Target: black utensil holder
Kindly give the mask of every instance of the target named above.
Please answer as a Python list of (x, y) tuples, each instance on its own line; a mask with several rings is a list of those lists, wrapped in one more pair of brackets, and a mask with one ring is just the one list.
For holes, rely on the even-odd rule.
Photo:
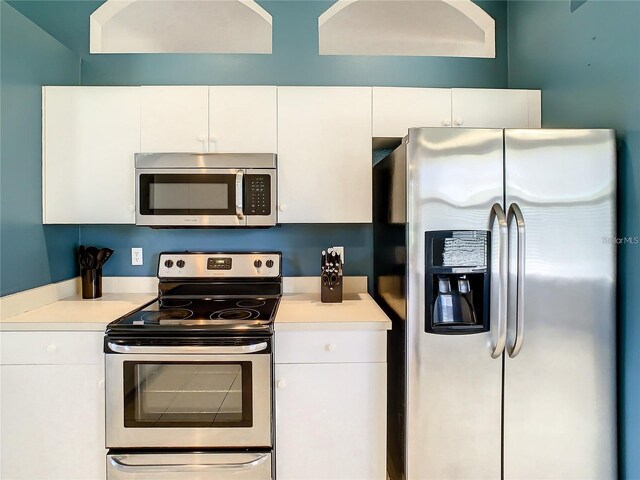
[(81, 269), (82, 295), (82, 299), (91, 299), (100, 298), (102, 295), (102, 271), (101, 267), (96, 269)]
[(341, 303), (343, 300), (343, 279), (342, 275), (338, 276), (338, 281), (333, 284), (333, 288), (330, 288), (328, 284), (325, 281), (321, 280), (321, 303)]

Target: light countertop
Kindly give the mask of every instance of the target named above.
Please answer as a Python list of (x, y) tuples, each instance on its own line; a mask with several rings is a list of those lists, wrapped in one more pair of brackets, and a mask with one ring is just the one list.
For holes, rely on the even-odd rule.
[[(73, 295), (10, 317), (0, 320), (0, 331), (55, 331), (104, 331), (108, 323), (156, 299), (155, 293), (104, 293), (101, 298), (92, 300), (82, 299), (80, 295)], [(294, 330), (387, 330), (391, 328), (391, 322), (368, 293), (355, 293), (347, 290), (344, 294), (344, 301), (339, 304), (321, 304), (319, 291), (312, 293), (285, 293), (280, 303), (275, 322), (275, 331)], [(308, 283), (320, 283), (314, 280), (296, 281), (296, 285), (306, 288)]]
[(99, 299), (82, 299), (80, 295), (75, 295), (29, 311), (25, 313), (4, 319), (0, 323), (0, 331), (36, 330), (104, 331), (108, 323), (148, 303), (157, 297), (153, 294), (133, 294), (106, 293)]
[(292, 330), (386, 330), (391, 329), (391, 322), (369, 294), (365, 293), (344, 293), (343, 303), (321, 303), (319, 293), (301, 293), (297, 294), (285, 294), (282, 298), (276, 317), (275, 331)]

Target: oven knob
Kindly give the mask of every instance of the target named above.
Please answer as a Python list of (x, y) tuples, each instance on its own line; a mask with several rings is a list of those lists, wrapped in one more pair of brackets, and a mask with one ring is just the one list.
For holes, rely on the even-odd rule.
[(260, 268), (262, 265), (262, 261), (260, 260), (255, 260), (254, 263), (255, 268)]
[(173, 261), (169, 259), (164, 262), (165, 267), (170, 268), (173, 266)]
[(185, 265), (185, 261), (183, 260), (179, 260), (176, 262), (176, 266), (179, 268), (183, 268)]
[(268, 268), (272, 268), (274, 265), (274, 261), (272, 260), (268, 260), (266, 261), (266, 265)]

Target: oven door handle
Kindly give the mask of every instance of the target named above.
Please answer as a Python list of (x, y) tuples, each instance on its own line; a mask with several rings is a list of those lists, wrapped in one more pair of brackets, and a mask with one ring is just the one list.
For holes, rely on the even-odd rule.
[(169, 463), (131, 464), (124, 463), (130, 455), (113, 456), (109, 457), (109, 461), (114, 468), (123, 472), (136, 473), (140, 473), (199, 472), (206, 470), (241, 470), (253, 468), (267, 460), (268, 454), (256, 454), (255, 458), (247, 462), (237, 463), (203, 463), (191, 464)]
[(109, 342), (107, 344), (109, 349), (115, 353), (128, 354), (249, 354), (262, 351), (268, 349), (268, 342), (262, 342), (254, 344), (236, 346), (144, 346), (126, 345)]

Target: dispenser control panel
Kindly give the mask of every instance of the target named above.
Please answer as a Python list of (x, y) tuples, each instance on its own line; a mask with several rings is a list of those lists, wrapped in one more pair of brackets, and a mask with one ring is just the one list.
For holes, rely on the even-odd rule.
[(443, 268), (458, 269), (473, 269), (486, 268), (487, 262), (487, 237), (490, 232), (480, 231), (453, 231), (450, 236), (435, 237), (431, 239), (433, 256), (432, 261), (434, 266)]
[(425, 332), (436, 334), (470, 334), (488, 331), (490, 327), (489, 317), (490, 285), (491, 231), (478, 230), (453, 230), (451, 231), (433, 231), (425, 232), (425, 313)]

